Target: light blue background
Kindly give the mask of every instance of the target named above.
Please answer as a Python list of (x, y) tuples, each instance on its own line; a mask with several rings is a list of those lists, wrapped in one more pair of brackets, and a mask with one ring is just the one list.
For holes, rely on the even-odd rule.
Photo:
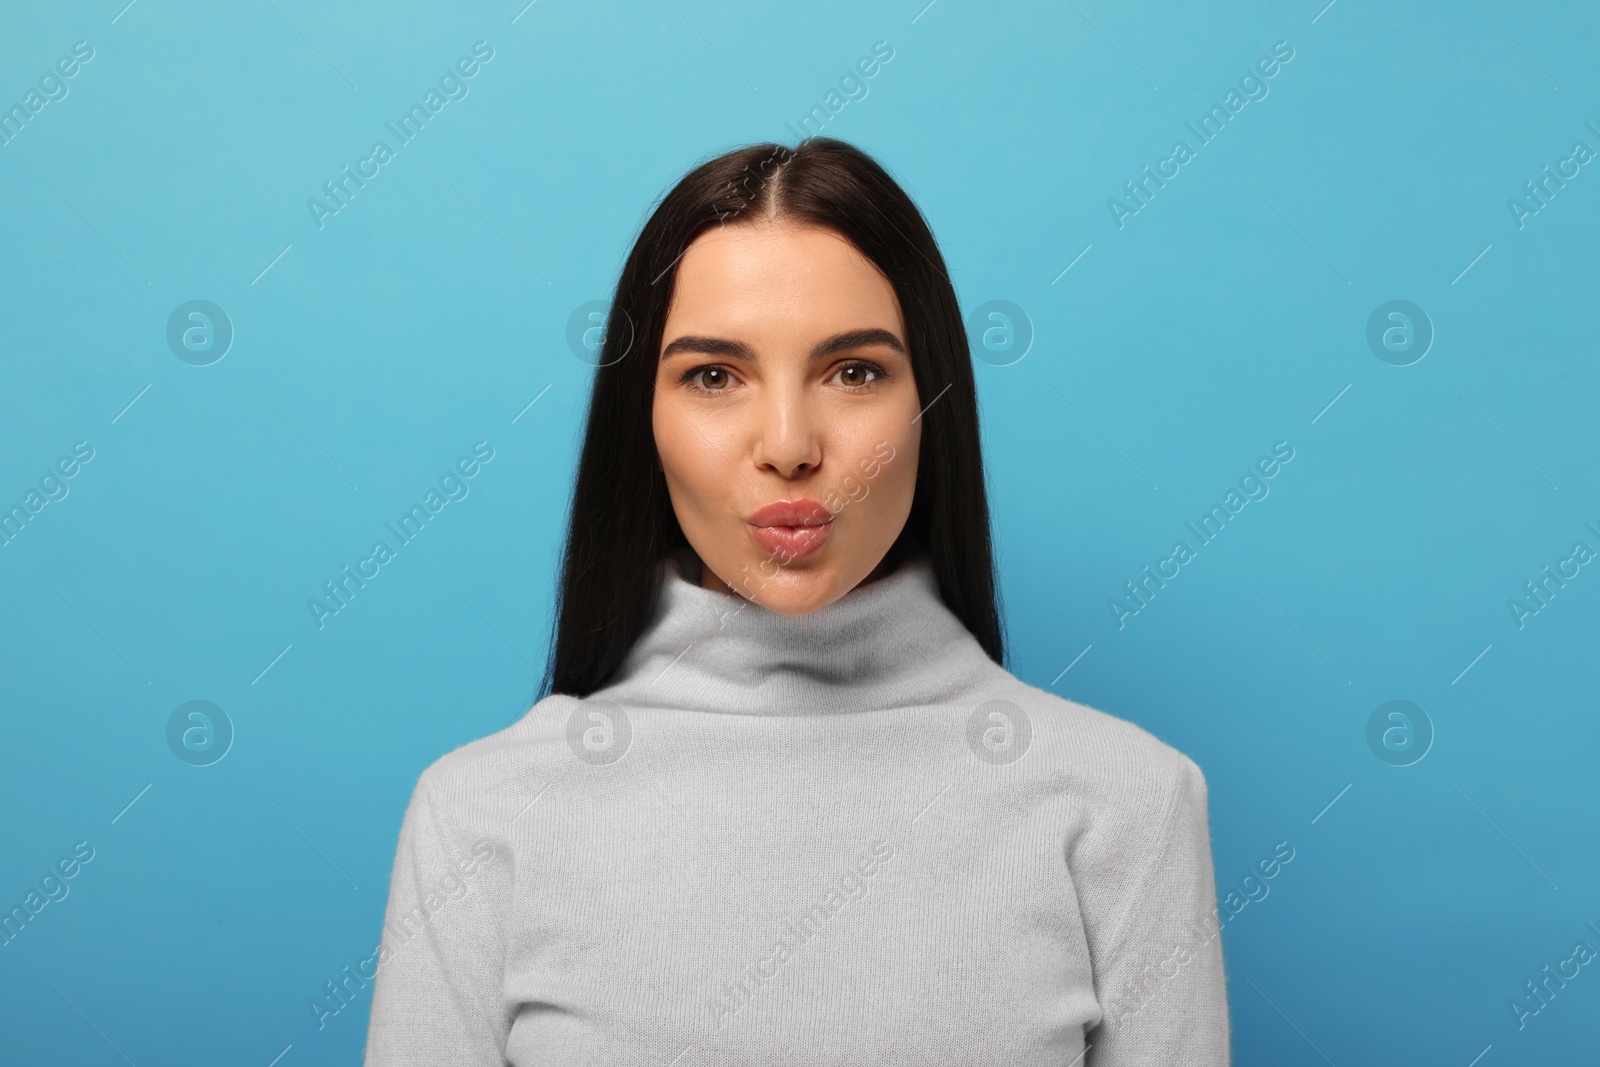
[[(97, 855), (0, 955), (0, 1043), (9, 1062), (300, 1065), (358, 1061), (371, 990), (318, 1030), (306, 1002), (377, 943), (399, 818), (423, 766), (521, 715), (545, 658), (555, 562), (591, 369), (567, 347), (568, 316), (608, 292), (631, 240), (656, 199), (694, 162), (743, 142), (779, 139), (880, 39), (895, 55), (822, 130), (863, 146), (902, 180), (941, 240), (963, 308), (1009, 299), (1031, 320), (1032, 350), (1017, 364), (976, 367), (1015, 674), (1140, 724), (1193, 757), (1208, 774), (1219, 894), (1285, 839), (1297, 856), (1224, 930), (1238, 1064), (1505, 1064), (1580, 1061), (1600, 1043), (1600, 965), (1589, 965), (1520, 1030), (1507, 1002), (1600, 924), (1595, 798), (1600, 566), (1587, 565), (1520, 630), (1506, 603), (1581, 540), (1599, 550), (1594, 289), (1600, 167), (1588, 165), (1519, 229), (1506, 202), (1581, 139), (1600, 151), (1599, 14), (1589, 5), (1470, 0), (1213, 5), (828, 3), (767, 10), (709, 1), (396, 4), (112, 2), (7, 6), (0, 29), (0, 104), (12, 105), (79, 39), (96, 55), (0, 154), (0, 503), (9, 509), (80, 439), (95, 456), (0, 554), (5, 726), (0, 904), (9, 909), (80, 839)], [(425, 532), (320, 631), (305, 604), (480, 439), (496, 454)], [(321, 230), (305, 204), (480, 39), (495, 58)], [(1296, 458), (1123, 629), (1106, 605), (1279, 440)], [(1119, 230), (1106, 202), (1179, 139), (1278, 40), (1295, 52), (1255, 100)], [(197, 769), (168, 750), (166, 720), (192, 698), (219, 703), (238, 732), (226, 759)], [(225, 359), (191, 367), (166, 347), (167, 316), (192, 298), (223, 306), (237, 333)], [(1437, 332), (1421, 362), (1392, 367), (1366, 346), (1367, 317), (1392, 298), (1417, 302)], [(1367, 719), (1391, 698), (1418, 703), (1436, 734), (1421, 762), (1392, 767), (1367, 746)]]

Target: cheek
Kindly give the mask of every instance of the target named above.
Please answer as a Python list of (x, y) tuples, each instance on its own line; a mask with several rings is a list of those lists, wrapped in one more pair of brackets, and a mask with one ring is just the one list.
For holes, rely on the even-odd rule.
[(913, 408), (910, 416), (901, 417), (898, 413), (890, 418), (875, 420), (872, 426), (863, 426), (851, 442), (852, 461), (848, 470), (840, 475), (845, 485), (839, 490), (853, 502), (851, 506), (873, 513), (875, 522), (909, 512), (914, 497), (920, 444), (920, 422), (912, 424), (909, 419), (917, 413)]
[(884, 463), (877, 482), (882, 486), (881, 496), (886, 507), (893, 507), (902, 517), (910, 512), (915, 492), (920, 440), (914, 436), (906, 440), (893, 442), (895, 449), (894, 458)]
[(653, 409), (653, 429), (657, 451), (674, 510), (686, 532), (701, 519), (720, 512), (719, 504), (727, 498), (727, 460), (720, 456), (705, 434), (689, 423), (684, 415), (658, 400)]

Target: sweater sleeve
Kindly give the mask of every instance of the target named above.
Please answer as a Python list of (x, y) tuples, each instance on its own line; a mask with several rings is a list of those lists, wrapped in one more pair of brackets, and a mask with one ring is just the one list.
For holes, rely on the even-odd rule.
[(1161, 821), (1161, 831), (1145, 856), (1128, 857), (1131, 865), (1144, 867), (1096, 962), (1096, 988), (1103, 1014), (1101, 1023), (1087, 1033), (1086, 1067), (1228, 1067), (1230, 1030), (1210, 841), (1206, 782), (1197, 764), (1183, 756), (1181, 773)]
[(510, 1024), (501, 1002), (504, 953), (502, 892), (509, 881), (510, 856), (489, 837), (470, 838), (449, 824), (440, 809), (427, 770), (415, 788), (400, 831), (383, 930), (363, 1067), (501, 1067)]

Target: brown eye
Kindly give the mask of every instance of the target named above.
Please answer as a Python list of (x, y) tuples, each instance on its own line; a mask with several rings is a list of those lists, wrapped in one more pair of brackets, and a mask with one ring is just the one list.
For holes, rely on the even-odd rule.
[(871, 364), (860, 362), (843, 365), (837, 372), (839, 383), (847, 389), (861, 389), (883, 376), (882, 370)]
[(709, 396), (715, 393), (731, 392), (736, 380), (727, 367), (714, 364), (707, 364), (689, 368), (680, 375), (680, 385), (694, 395)]

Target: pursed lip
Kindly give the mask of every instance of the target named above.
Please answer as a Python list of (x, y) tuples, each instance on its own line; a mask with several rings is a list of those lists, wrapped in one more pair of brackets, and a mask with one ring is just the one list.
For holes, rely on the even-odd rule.
[(812, 527), (825, 525), (832, 522), (834, 517), (822, 504), (809, 498), (802, 497), (794, 500), (780, 500), (764, 506), (752, 514), (747, 520), (750, 525), (758, 527)]

